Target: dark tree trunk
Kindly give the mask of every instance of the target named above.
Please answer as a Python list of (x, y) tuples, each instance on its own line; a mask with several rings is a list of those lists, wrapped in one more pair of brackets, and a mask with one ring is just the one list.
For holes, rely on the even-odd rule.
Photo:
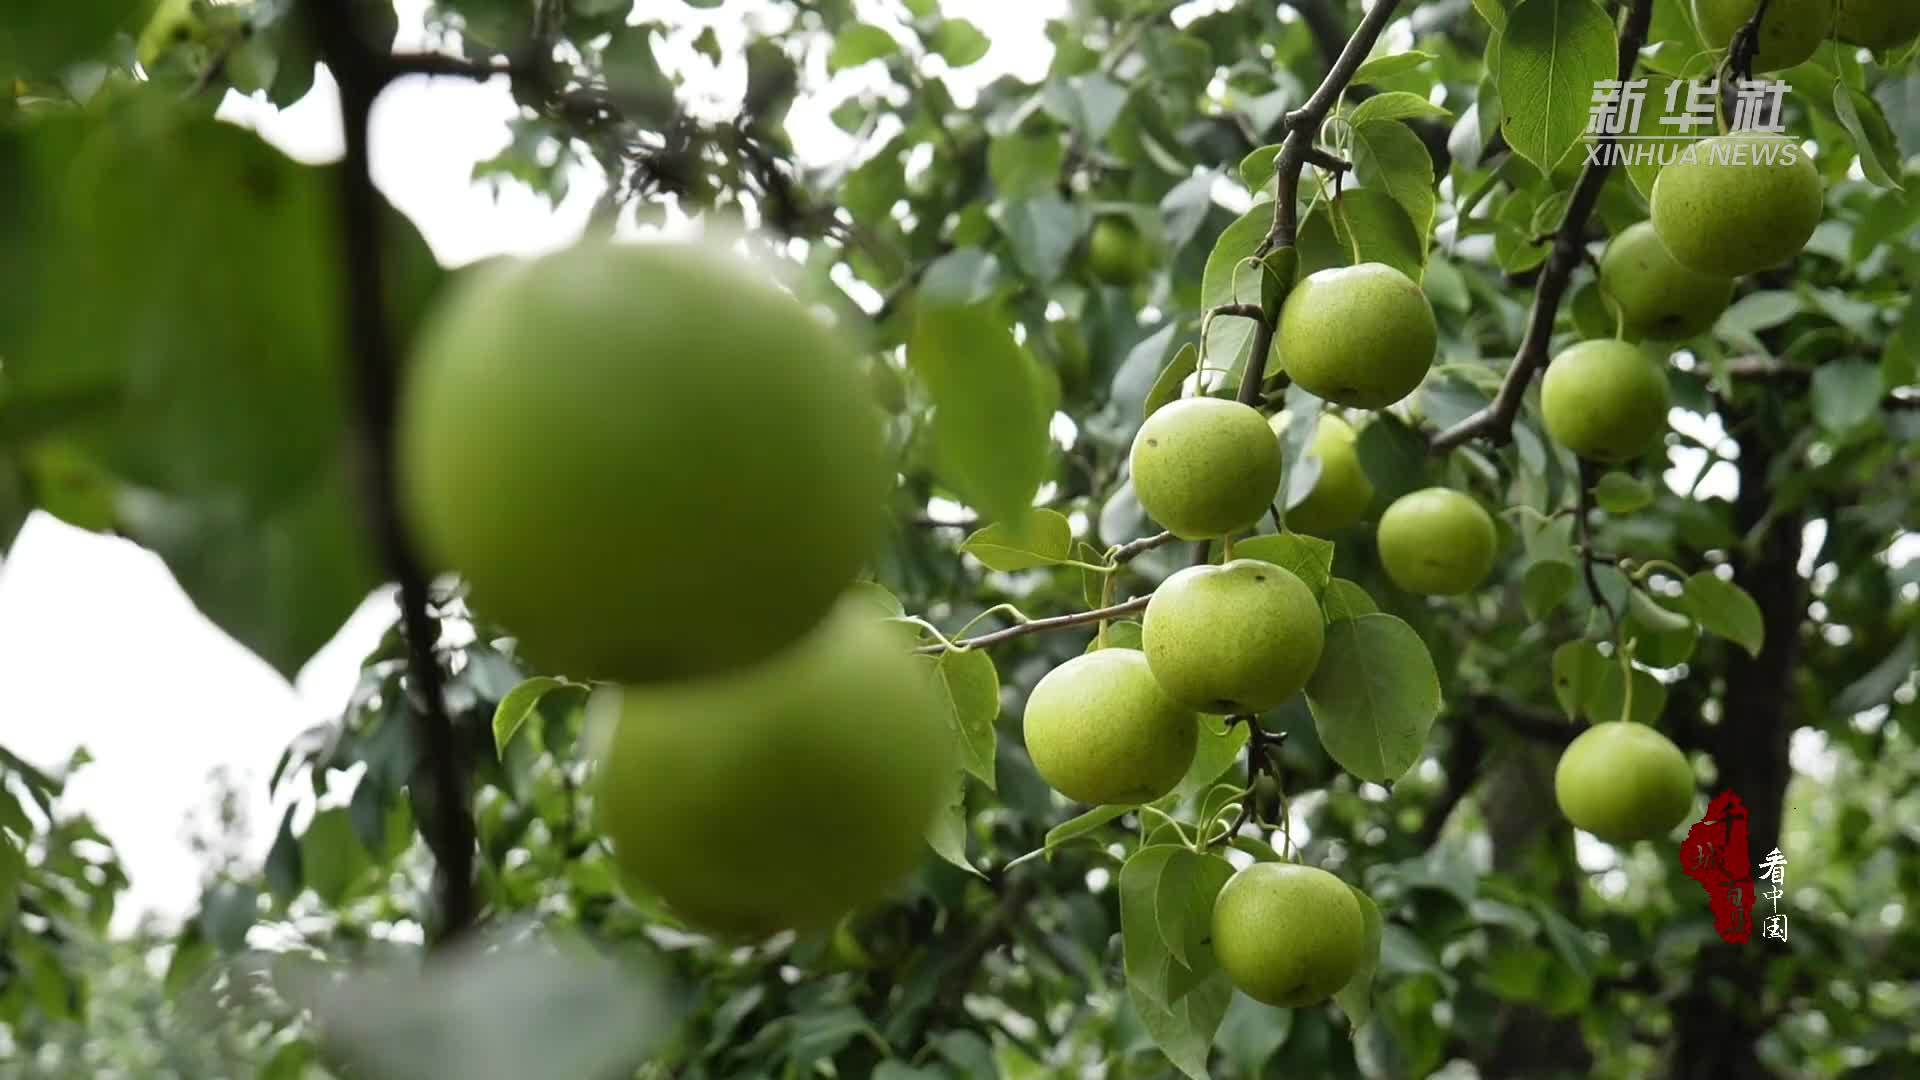
[[(1744, 537), (1766, 520), (1765, 531), (1753, 540), (1751, 551), (1734, 553), (1735, 581), (1753, 596), (1764, 616), (1765, 648), (1757, 659), (1729, 645), (1722, 715), (1717, 726), (1699, 729), (1719, 771), (1717, 791), (1733, 789), (1750, 811), (1750, 855), (1757, 861), (1779, 844), (1785, 793), (1790, 774), (1789, 739), (1794, 726), (1792, 681), (1799, 654), (1799, 634), (1807, 603), (1805, 584), (1797, 570), (1804, 520), (1800, 512), (1788, 513), (1766, 521), (1771, 499), (1770, 475), (1780, 450), (1777, 427), (1741, 440), (1740, 488), (1735, 507), (1735, 526)], [(1687, 1078), (1757, 1077), (1771, 1074), (1758, 1057), (1757, 1042), (1767, 1025), (1759, 995), (1766, 963), (1777, 943), (1759, 939), (1756, 925), (1756, 939), (1747, 945), (1713, 944), (1705, 948), (1687, 989), (1675, 1007), (1676, 1041), (1672, 1075)], [(1738, 417), (1726, 409), (1730, 429), (1742, 418), (1763, 429), (1769, 426), (1767, 416)]]

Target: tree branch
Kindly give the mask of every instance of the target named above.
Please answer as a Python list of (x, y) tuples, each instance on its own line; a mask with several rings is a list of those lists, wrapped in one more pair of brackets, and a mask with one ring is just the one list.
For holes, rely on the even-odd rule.
[[(1612, 167), (1611, 155), (1603, 155), (1585, 165), (1572, 194), (1536, 287), (1535, 296), (1518, 351), (1494, 400), (1485, 407), (1430, 439), (1429, 450), (1441, 454), (1478, 437), (1500, 444), (1508, 440), (1526, 390), (1534, 375), (1548, 363), (1554, 324), (1573, 275), (1584, 259), (1587, 226)], [(1653, 0), (1633, 0), (1619, 40), (1619, 79), (1630, 80), (1647, 37)]]
[[(955, 647), (969, 650), (988, 647), (1031, 634), (1095, 623), (1144, 610), (1151, 598), (1150, 593), (1112, 606), (1027, 622), (956, 642)], [(937, 643), (917, 648), (919, 654), (939, 654), (949, 651), (948, 646)]]
[(1592, 549), (1590, 516), (1593, 508), (1591, 489), (1596, 479), (1593, 464), (1585, 459), (1579, 459), (1577, 480), (1578, 486), (1575, 521), (1582, 562), (1582, 572), (1591, 600), (1607, 612), (1610, 626), (1617, 633), (1619, 626), (1619, 615), (1600, 589), (1594, 567), (1596, 559)]
[(1116, 566), (1124, 564), (1141, 555), (1174, 542), (1177, 538), (1169, 530), (1155, 535), (1139, 539), (1120, 546), (1113, 553), (1112, 560)]
[(361, 38), (350, 0), (309, 0), (305, 7), (322, 56), (339, 85), (346, 147), (345, 161), (338, 171), (340, 220), (345, 246), (341, 274), (357, 403), (355, 416), (368, 515), (389, 576), (398, 583), (402, 628), (408, 645), (410, 713), (424, 760), (412, 783), (425, 782), (421, 831), (436, 861), (437, 926), (429, 926), (436, 945), (457, 937), (473, 925), (477, 911), (471, 870), (475, 840), (463, 764), (442, 692), (442, 673), (433, 651), (440, 630), (429, 610), (428, 578), (413, 553), (399, 512), (395, 464), (398, 368), (386, 322), (382, 233), (382, 203), (369, 172), (369, 121), (373, 103), (384, 84), (382, 58), (369, 50)]
[[(1316, 90), (1300, 108), (1286, 115), (1288, 133), (1275, 160), (1276, 194), (1273, 225), (1253, 254), (1262, 261), (1273, 250), (1295, 246), (1298, 223), (1298, 188), (1301, 169), (1311, 161), (1322, 163), (1338, 161), (1314, 146), (1319, 128), (1340, 98), (1397, 10), (1400, 0), (1378, 0), (1362, 20)], [(1259, 407), (1275, 328), (1263, 318), (1256, 332), (1237, 396), (1241, 403)]]

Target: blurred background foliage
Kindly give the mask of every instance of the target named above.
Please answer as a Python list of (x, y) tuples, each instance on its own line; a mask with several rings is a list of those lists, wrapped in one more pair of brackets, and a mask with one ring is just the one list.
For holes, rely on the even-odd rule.
[[(1510, 153), (1489, 37), (1519, 3), (1407, 2), (1348, 103), (1394, 93), (1436, 106), (1397, 116), (1430, 167), (1431, 220), (1337, 225), (1302, 230), (1303, 260), (1408, 236), (1441, 325), (1441, 359), (1421, 392), (1361, 427), (1359, 449), (1381, 501), (1441, 482), (1503, 507), (1504, 557), (1489, 588), (1447, 604), (1399, 594), (1378, 571), (1366, 528), (1338, 537), (1335, 569), (1418, 630), (1436, 661), (1447, 706), (1419, 764), (1389, 792), (1337, 769), (1300, 705), (1277, 713), (1290, 822), (1306, 858), (1369, 890), (1386, 917), (1373, 1020), (1353, 1035), (1334, 1009), (1272, 1010), (1236, 995), (1212, 1044), (1211, 1075), (1914, 1075), (1920, 1068), (1920, 943), (1906, 907), (1920, 882), (1915, 701), (1920, 308), (1920, 179), (1920, 77), (1910, 55), (1868, 59), (1831, 43), (1787, 78), (1789, 128), (1819, 147), (1828, 218), (1793, 268), (1752, 278), (1713, 331), (1677, 350), (1670, 376), (1684, 424), (1604, 490), (1584, 553), (1567, 514), (1581, 477), (1542, 436), (1531, 400), (1507, 446), (1427, 456), (1423, 437), (1485, 405), (1518, 341), (1531, 283), (1572, 174)], [(258, 866), (236, 856), (216, 813), (199, 911), (181, 926), (105, 933), (123, 878), (108, 841), (60, 801), (67, 773), (0, 756), (0, 1076), (500, 1075), (1020, 1077), (1171, 1075), (1125, 992), (1115, 879), (1133, 820), (1008, 869), (1074, 813), (1038, 780), (1019, 743), (1020, 704), (1038, 676), (1084, 648), (1091, 631), (1033, 635), (997, 648), (996, 789), (970, 782), (949, 844), (898, 897), (821, 936), (720, 949), (623, 891), (591, 820), (583, 694), (548, 692), (497, 749), (495, 711), (528, 675), (499, 635), (447, 588), (435, 595), (448, 706), (472, 771), (480, 893), (502, 965), (417, 973), (432, 864), (414, 824), (436, 813), (408, 716), (405, 644), (390, 630), (339, 716), (293, 741), (272, 782), (309, 787)], [(1162, 367), (1199, 334), (1209, 256), (1265, 183), (1254, 150), (1273, 144), (1359, 19), (1359, 5), (1076, 0), (1046, 29), (1054, 58), (1041, 81), (958, 79), (994, 46), (955, 3), (770, 3), (746, 23), (743, 87), (716, 105), (726, 0), (445, 0), (426, 16), (450, 55), (509, 69), (520, 110), (509, 146), (476, 174), (559, 198), (579, 165), (610, 180), (594, 229), (704, 220), (749, 227), (863, 336), (903, 470), (893, 541), (875, 572), (907, 609), (951, 631), (1005, 601), (1044, 615), (1096, 606), (1076, 569), (991, 570), (958, 552), (973, 520), (929, 467), (928, 394), (903, 364), (914, 301), (1000, 303), (1053, 411), (1039, 497), (1097, 549), (1152, 533), (1124, 484), (1124, 456)], [(289, 105), (313, 89), (315, 52), (292, 0), (88, 0), (10, 12), (0, 33), (0, 281), (0, 547), (33, 510), (151, 547), (213, 621), (291, 676), (379, 581), (355, 506), (328, 177), (209, 117), (227, 89)], [(1786, 851), (1791, 940), (1724, 946), (1669, 844), (1614, 850), (1566, 827), (1549, 796), (1557, 749), (1620, 692), (1555, 679), (1606, 635), (1594, 595), (1624, 605), (1627, 581), (1604, 564), (1591, 594), (1573, 572), (1592, 551), (1727, 573), (1754, 600), (1765, 642), (1756, 656), (1720, 636), (1649, 641), (1635, 699), (1692, 757), (1704, 793), (1733, 787), (1753, 810), (1753, 855)], [(841, 88), (830, 117), (857, 149), (824, 168), (799, 163), (785, 121), (793, 100)], [(446, 275), (395, 213), (391, 307), (405, 327)], [(1647, 71), (1684, 78), (1708, 68), (1684, 3), (1657, 0)], [(1645, 218), (1642, 178), (1621, 173), (1604, 190), (1593, 239)], [(1138, 267), (1095, 269), (1087, 238), (1099, 220), (1131, 223)], [(1122, 587), (1139, 593), (1189, 558), (1171, 547), (1130, 563)], [(356, 0), (365, 39), (385, 49), (398, 20), (383, 0)], [(1385, 167), (1337, 203), (1357, 215), (1404, 172)], [(1582, 270), (1560, 329), (1592, 325), (1591, 273)], [(1240, 363), (1246, 339), (1216, 325), (1206, 363)], [(349, 969), (377, 1009), (355, 1008), (327, 985)]]

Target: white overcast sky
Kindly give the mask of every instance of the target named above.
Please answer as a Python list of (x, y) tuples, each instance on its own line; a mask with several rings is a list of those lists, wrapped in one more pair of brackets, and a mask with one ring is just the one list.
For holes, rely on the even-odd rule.
[[(200, 616), (157, 558), (125, 541), (89, 534), (36, 514), (0, 566), (0, 743), (40, 765), (56, 766), (82, 745), (96, 760), (76, 775), (67, 805), (91, 813), (125, 861), (132, 884), (115, 924), (125, 929), (145, 910), (176, 917), (193, 910), (202, 867), (185, 847), (185, 823), (207, 805), (209, 772), (224, 765), (242, 784), (252, 828), (248, 853), (263, 857), (283, 806), (269, 804), (264, 782), (279, 752), (298, 731), (336, 714), (355, 682), (359, 660), (383, 631), (391, 600), (373, 597), (291, 685)], [(577, 236), (602, 185), (597, 174), (584, 170), (557, 208), (521, 188), (474, 185), (470, 170), (505, 147), (514, 106), (504, 83), (412, 79), (395, 86), (382, 99), (374, 118), (373, 167), (380, 187), (421, 229), (442, 261), (452, 266), (502, 252), (533, 253), (564, 245)], [(1067, 0), (945, 0), (946, 12), (973, 20), (994, 42), (988, 57), (950, 80), (965, 101), (969, 88), (1008, 72), (1037, 81), (1052, 56), (1043, 24), (1064, 11)], [(711, 25), (721, 40), (724, 63), (714, 69), (679, 43), (665, 59), (687, 71), (694, 94), (720, 112), (744, 90), (743, 35), (756, 20), (785, 18), (767, 0), (731, 0), (713, 12), (683, 7), (675, 14), (691, 26)], [(295, 158), (316, 163), (338, 158), (342, 142), (334, 86), (323, 70), (312, 94), (285, 112), (230, 94), (222, 115), (249, 124)], [(821, 164), (843, 159), (854, 147), (826, 116), (847, 91), (874, 76), (857, 70), (840, 74), (820, 94), (799, 101), (788, 124), (803, 162)], [(425, 0), (399, 0), (403, 48), (431, 48), (420, 27)], [(1676, 411), (1673, 422), (1704, 438), (1723, 439), (1718, 424)], [(1704, 455), (1682, 448), (1670, 482), (1689, 484)], [(889, 0), (858, 0), (863, 17), (885, 25), (899, 9)], [(1726, 494), (1731, 476), (1711, 476), (1702, 491)], [(1224, 1), (1198, 0), (1178, 13), (1183, 20)], [(818, 57), (810, 75), (825, 80)]]

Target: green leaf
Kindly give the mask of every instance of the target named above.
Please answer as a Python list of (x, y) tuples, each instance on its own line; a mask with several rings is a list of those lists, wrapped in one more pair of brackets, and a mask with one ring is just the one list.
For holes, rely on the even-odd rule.
[(901, 618), (905, 613), (904, 605), (892, 591), (874, 581), (855, 581), (848, 589), (844, 597), (846, 603), (879, 619)]
[(1328, 625), (1322, 658), (1306, 688), (1306, 696), (1323, 746), (1336, 763), (1357, 777), (1378, 783), (1391, 783), (1406, 773), (1421, 755), (1432, 724), (1442, 707), (1438, 675), (1424, 642), (1410, 626), (1394, 616), (1375, 612)]
[(925, 836), (928, 844), (944, 861), (977, 876), (985, 877), (967, 858), (968, 816), (966, 806), (964, 774), (955, 774), (953, 792), (926, 827)]
[(1370, 123), (1419, 118), (1449, 119), (1453, 115), (1446, 109), (1432, 103), (1420, 95), (1401, 91), (1395, 91), (1376, 95), (1361, 102), (1346, 118), (1355, 129)]
[(1300, 277), (1304, 277), (1320, 270), (1371, 261), (1386, 263), (1417, 281), (1423, 278), (1427, 242), (1418, 233), (1404, 208), (1387, 192), (1366, 188), (1348, 188), (1338, 198), (1320, 203), (1307, 216), (1299, 231)]
[(1059, 135), (1050, 133), (1032, 135), (1012, 134), (995, 138), (988, 149), (989, 173), (1001, 196), (1011, 199), (1025, 199), (1054, 191), (1059, 181), (1065, 153), (1065, 145)]
[(999, 286), (1002, 273), (997, 257), (975, 248), (959, 248), (934, 260), (923, 275), (918, 292), (923, 302), (940, 306), (963, 306), (983, 303), (993, 298)]
[(1079, 218), (1074, 207), (1053, 191), (1046, 191), (1029, 198), (1011, 200), (995, 206), (993, 215), (1012, 249), (1017, 264), (1039, 283), (1049, 283), (1058, 278), (1079, 237)]
[(1258, 193), (1273, 179), (1275, 172), (1275, 161), (1281, 148), (1281, 144), (1270, 144), (1253, 150), (1242, 159), (1238, 167), (1238, 172), (1249, 191)]
[[(1205, 310), (1232, 303), (1258, 303), (1262, 300), (1264, 271), (1251, 257), (1272, 226), (1274, 210), (1270, 202), (1257, 204), (1219, 234), (1203, 270), (1201, 308)], [(1257, 328), (1252, 320), (1233, 318), (1215, 318), (1208, 323), (1203, 348), (1207, 368), (1220, 371), (1236, 366), (1240, 357), (1247, 351)]]
[(1376, 56), (1364, 62), (1354, 74), (1353, 83), (1361, 85), (1370, 84), (1379, 80), (1408, 73), (1435, 59), (1434, 54), (1415, 50)]
[(1866, 361), (1832, 361), (1817, 367), (1811, 378), (1811, 400), (1814, 416), (1823, 429), (1836, 434), (1846, 433), (1878, 416), (1882, 390), (1882, 379), (1879, 365)]
[[(1138, 850), (1120, 870), (1120, 897), (1124, 962), (1130, 1000), (1155, 1043), (1176, 1067), (1194, 1080), (1207, 1080), (1207, 1060), (1214, 1035), (1226, 1013), (1233, 988), (1204, 946), (1187, 951), (1198, 967), (1179, 966), (1165, 940), (1170, 924), (1186, 945), (1196, 942), (1189, 934), (1203, 934), (1210, 921), (1211, 895), (1231, 874), (1231, 865), (1215, 856), (1202, 856), (1175, 845), (1156, 845)], [(1179, 967), (1177, 1001), (1168, 992), (1176, 980), (1168, 969)], [(1160, 902), (1163, 896), (1170, 902), (1164, 916)]]
[[(102, 404), (63, 433), (87, 458), (120, 480), (119, 530), (158, 553), (203, 613), (291, 679), (378, 583), (357, 492), (340, 449), (347, 443), (340, 242), (333, 224), (334, 170), (299, 166), (246, 130), (201, 117), (123, 102), (88, 114), (57, 115), (0, 138), (0, 171), (10, 175), (9, 211), (26, 216), (0, 260), (0, 275), (15, 284), (0, 299), (0, 353), (6, 354), (9, 408), (54, 400), (90, 399)], [(387, 279), (401, 345), (442, 274), (422, 240), (397, 214), (388, 213)]]
[(1578, 578), (1578, 569), (1571, 564), (1558, 560), (1542, 560), (1534, 563), (1527, 569), (1522, 585), (1523, 605), (1530, 619), (1541, 621), (1564, 602)]
[(1073, 541), (1071, 524), (1066, 517), (1053, 510), (1037, 509), (1020, 522), (995, 522), (973, 533), (961, 546), (962, 552), (973, 556), (993, 571), (1009, 572), (1058, 564), (1069, 559)]
[(1885, 188), (1904, 190), (1899, 178), (1903, 169), (1903, 161), (1896, 139), (1878, 102), (1864, 91), (1839, 81), (1833, 89), (1833, 104), (1836, 115), (1851, 136), (1864, 174), (1872, 183)]
[(1695, 619), (1704, 630), (1740, 645), (1757, 658), (1764, 647), (1765, 628), (1762, 614), (1752, 597), (1737, 585), (1722, 580), (1710, 572), (1700, 572), (1689, 577), (1677, 606)]
[(1318, 598), (1324, 593), (1330, 580), (1335, 545), (1331, 542), (1315, 537), (1288, 532), (1273, 535), (1257, 536), (1236, 542), (1232, 547), (1235, 559), (1251, 559), (1269, 562), (1288, 570), (1301, 579)]
[(1145, 400), (1142, 418), (1150, 417), (1160, 408), (1180, 398), (1184, 382), (1197, 368), (1199, 353), (1194, 343), (1188, 342), (1181, 347), (1158, 375)]
[(1043, 106), (1070, 131), (1092, 145), (1099, 144), (1116, 121), (1127, 102), (1128, 90), (1097, 70), (1066, 79), (1050, 81), (1043, 92)]
[(1095, 807), (1049, 830), (1045, 836), (1042, 847), (1022, 855), (1008, 863), (1008, 868), (1041, 857), (1050, 858), (1054, 851), (1072, 841), (1095, 834), (1106, 825), (1132, 811), (1135, 807), (1128, 805), (1105, 805)]
[(149, 6), (141, 0), (66, 0), (60, 3), (25, 3), (9, 6), (4, 27), (0, 29), (0, 79), (8, 83), (31, 76), (49, 76), (80, 60), (106, 58), (116, 32), (138, 34)]
[(299, 841), (300, 862), (305, 883), (326, 904), (337, 907), (346, 899), (355, 885), (362, 880), (372, 863), (357, 837), (347, 810), (338, 808), (317, 812)]
[(300, 844), (292, 829), (292, 820), (296, 806), (289, 806), (285, 813), (275, 840), (266, 858), (263, 869), (263, 878), (270, 892), (278, 904), (284, 905), (297, 896), (303, 887), (303, 879)]
[(991, 47), (991, 40), (968, 20), (949, 18), (941, 22), (928, 40), (929, 48), (944, 59), (951, 66), (957, 68), (969, 66), (984, 57)]
[(576, 685), (563, 678), (544, 676), (537, 676), (521, 682), (499, 700), (492, 721), (492, 727), (497, 757), (504, 761), (508, 746), (529, 715), (547, 693)]
[(215, 882), (202, 896), (198, 922), (202, 937), (222, 953), (236, 952), (244, 946), (247, 933), (255, 923), (258, 913), (259, 890), (253, 886), (225, 880)]
[(1655, 726), (1663, 712), (1667, 695), (1666, 687), (1651, 673), (1636, 668), (1632, 670), (1633, 692), (1630, 712), (1626, 711), (1628, 704), (1623, 693), (1623, 669), (1618, 659), (1609, 661), (1601, 671), (1597, 683), (1592, 687), (1590, 699), (1585, 703), (1584, 710), (1590, 722), (1596, 723), (1623, 720)]
[(922, 658), (930, 665), (947, 707), (950, 727), (958, 740), (964, 768), (991, 788), (995, 787), (996, 722), (1000, 708), (998, 672), (990, 656), (982, 650), (950, 651)]
[(1377, 905), (1365, 892), (1356, 887), (1349, 885), (1363, 915), (1363, 943), (1361, 963), (1348, 983), (1334, 995), (1334, 1000), (1348, 1016), (1350, 1033), (1356, 1032), (1367, 1023), (1372, 1014), (1372, 981), (1380, 959), (1383, 923), (1382, 917)]
[(1217, 783), (1238, 761), (1250, 735), (1247, 723), (1227, 725), (1225, 717), (1203, 714), (1199, 721), (1199, 732), (1195, 756), (1186, 774), (1173, 791), (1170, 801), (1176, 804), (1206, 791)]
[(1436, 199), (1433, 162), (1425, 145), (1415, 133), (1403, 123), (1386, 120), (1372, 120), (1354, 125), (1352, 149), (1355, 178), (1368, 188), (1385, 192), (1402, 206), (1422, 242), (1430, 233)]
[(1555, 697), (1569, 720), (1577, 720), (1585, 713), (1587, 702), (1591, 699), (1609, 667), (1614, 667), (1616, 662), (1601, 654), (1594, 643), (1582, 639), (1563, 644), (1555, 650), (1551, 664)]
[(1046, 464), (1048, 412), (1028, 354), (1014, 343), (1006, 323), (985, 307), (921, 307), (908, 351), (911, 367), (926, 386), (936, 408), (932, 436), (938, 472), (957, 493), (992, 519), (1018, 521), (1028, 513)]
[(841, 29), (836, 36), (828, 61), (828, 70), (830, 74), (874, 60), (893, 55), (899, 51), (899, 45), (891, 35), (879, 27), (864, 23), (852, 23)]
[(1378, 606), (1367, 592), (1356, 583), (1342, 578), (1331, 578), (1321, 598), (1328, 623), (1356, 618), (1361, 615), (1378, 612)]
[(1610, 515), (1621, 516), (1632, 514), (1651, 505), (1654, 499), (1654, 493), (1648, 484), (1627, 474), (1616, 471), (1609, 471), (1601, 476), (1593, 490), (1596, 504)]
[(1131, 620), (1118, 620), (1108, 624), (1104, 644), (1097, 635), (1088, 645), (1087, 652), (1096, 651), (1101, 648), (1125, 648), (1138, 650), (1142, 648), (1142, 627), (1139, 622)]
[(1595, 83), (1616, 77), (1617, 58), (1613, 22), (1594, 0), (1524, 0), (1512, 9), (1500, 40), (1496, 76), (1499, 94), (1507, 110), (1501, 127), (1513, 149), (1543, 172), (1550, 172), (1587, 129)]

